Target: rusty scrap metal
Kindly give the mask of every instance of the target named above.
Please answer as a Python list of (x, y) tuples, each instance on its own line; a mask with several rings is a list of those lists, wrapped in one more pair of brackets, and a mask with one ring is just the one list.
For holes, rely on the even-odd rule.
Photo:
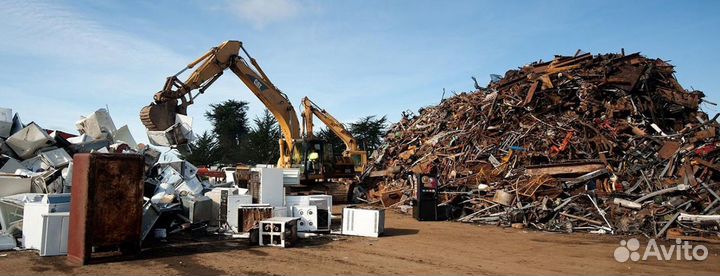
[[(384, 145), (366, 174), (365, 188), (372, 196), (378, 191), (398, 191), (411, 200), (414, 194), (413, 174), (431, 175), (439, 180), (438, 192), (447, 196), (441, 203), (456, 221), (508, 225), (521, 223), (528, 227), (548, 231), (590, 231), (596, 233), (663, 235), (671, 225), (677, 225), (687, 234), (720, 234), (718, 225), (694, 225), (692, 229), (675, 221), (679, 213), (694, 215), (717, 215), (720, 189), (720, 141), (717, 116), (711, 119), (700, 108), (704, 96), (703, 92), (686, 90), (675, 80), (673, 66), (663, 60), (646, 58), (638, 53), (593, 55), (579, 52), (573, 56), (557, 56), (550, 62), (536, 62), (507, 72), (504, 77), (474, 91), (462, 93), (442, 100), (440, 104), (420, 109), (417, 114), (403, 111), (403, 118), (388, 131)], [(379, 201), (372, 197), (366, 197), (366, 201)]]

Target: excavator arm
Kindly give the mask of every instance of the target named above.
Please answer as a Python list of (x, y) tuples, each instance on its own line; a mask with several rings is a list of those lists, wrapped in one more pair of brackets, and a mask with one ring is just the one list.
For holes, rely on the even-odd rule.
[(355, 166), (355, 171), (363, 172), (367, 161), (367, 153), (359, 148), (359, 146), (356, 140), (348, 130), (334, 117), (325, 110), (321, 108), (307, 97), (302, 98), (302, 104), (304, 108), (302, 116), (303, 116), (306, 139), (310, 140), (314, 139), (313, 128), (313, 115), (319, 119), (336, 135), (342, 140), (346, 147), (346, 148), (342, 155), (352, 159)]
[[(154, 102), (142, 109), (140, 115), (142, 122), (149, 130), (156, 131), (164, 130), (175, 124), (175, 114), (187, 114), (187, 107), (222, 75), (226, 69), (230, 69), (252, 92), (268, 109), (278, 121), (283, 137), (280, 143), (280, 157), (277, 163), (278, 167), (287, 168), (300, 159), (299, 151), (295, 146), (295, 140), (300, 138), (300, 128), (297, 116), (293, 107), (287, 96), (278, 89), (269, 79), (254, 59), (247, 52), (240, 41), (226, 41), (191, 63), (185, 68), (173, 76), (168, 77), (162, 90), (154, 94)], [(177, 77), (182, 73), (199, 65), (199, 67), (183, 82)], [(241, 50), (250, 61), (250, 65), (241, 55)]]

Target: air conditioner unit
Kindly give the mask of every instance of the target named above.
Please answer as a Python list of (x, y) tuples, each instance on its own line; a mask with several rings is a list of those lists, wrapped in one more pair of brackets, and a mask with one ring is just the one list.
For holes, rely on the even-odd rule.
[(293, 215), (292, 212), (292, 206), (317, 206), (317, 231), (330, 231), (332, 212), (332, 196), (328, 195), (309, 195), (307, 196), (286, 196), (286, 206), (288, 207), (289, 215)]
[(343, 209), (342, 226), (342, 234), (347, 235), (371, 237), (377, 237), (384, 232), (384, 225), (385, 215), (384, 210), (363, 209), (347, 207)]
[(297, 240), (297, 226), (298, 218), (288, 217), (276, 217), (260, 221), (259, 226), (259, 245), (262, 246), (287, 247), (293, 246)]
[(318, 230), (318, 206), (310, 205), (297, 205), (292, 207), (292, 216), (300, 218), (298, 222), (298, 232), (312, 232)]

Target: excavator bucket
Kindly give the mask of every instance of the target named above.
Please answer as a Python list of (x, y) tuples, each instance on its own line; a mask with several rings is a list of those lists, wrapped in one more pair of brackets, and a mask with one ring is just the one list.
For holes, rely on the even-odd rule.
[(177, 100), (170, 100), (160, 103), (152, 103), (148, 106), (143, 107), (140, 112), (140, 117), (142, 122), (149, 131), (163, 131), (175, 124), (175, 119), (178, 112)]

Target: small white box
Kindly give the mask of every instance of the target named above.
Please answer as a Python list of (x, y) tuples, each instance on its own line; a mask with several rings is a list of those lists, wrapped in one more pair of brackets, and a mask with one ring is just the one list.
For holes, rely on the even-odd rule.
[(297, 226), (298, 218), (288, 217), (277, 217), (260, 221), (259, 226), (259, 245), (262, 246), (287, 247), (293, 246), (297, 240)]
[(292, 217), (297, 217), (301, 219), (298, 222), (298, 232), (312, 232), (318, 230), (318, 206), (307, 205), (303, 206), (301, 205), (297, 205), (292, 207), (292, 211), (293, 213)]
[(43, 222), (42, 227), (42, 243), (41, 241), (39, 256), (52, 256), (67, 255), (69, 219), (69, 212), (57, 212), (42, 215)]
[(292, 206), (317, 206), (317, 211), (318, 215), (317, 220), (317, 231), (330, 231), (331, 220), (332, 216), (332, 196), (328, 195), (309, 195), (307, 196), (286, 196), (286, 205), (289, 209), (290, 215), (292, 215)]
[(347, 235), (370, 237), (377, 237), (384, 232), (384, 223), (385, 217), (384, 210), (359, 209), (357, 208), (343, 208), (342, 229), (342, 234)]

